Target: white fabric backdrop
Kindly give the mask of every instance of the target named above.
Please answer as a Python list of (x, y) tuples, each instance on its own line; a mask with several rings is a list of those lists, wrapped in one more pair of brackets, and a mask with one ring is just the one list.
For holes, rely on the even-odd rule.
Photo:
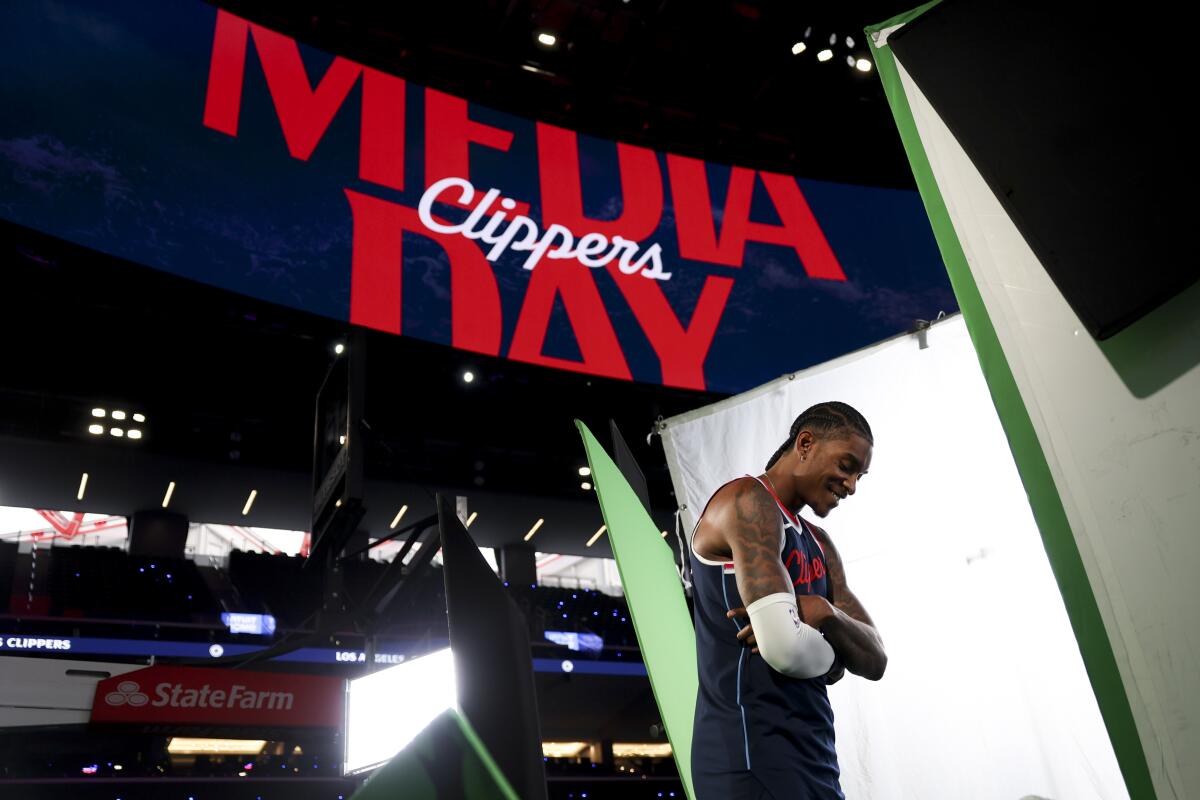
[[(897, 68), (924, 149), (964, 254), (1035, 430), (1071, 528), (1117, 664), (1159, 800), (1189, 800), (1200, 796), (1200, 624), (1200, 593), (1195, 586), (1200, 567), (1200, 365), (1196, 364), (1144, 397), (1134, 395), (1079, 320), (955, 138), (897, 59)], [(1115, 338), (1136, 336), (1144, 348), (1169, 348), (1185, 359), (1200, 348), (1200, 321), (1194, 289), (1153, 312), (1140, 325), (1170, 329), (1170, 336), (1148, 337), (1135, 326)], [(1153, 364), (1162, 353), (1146, 353), (1146, 363)], [(1130, 263), (1131, 271), (1155, 266)]]
[(662, 439), (688, 531), (710, 494), (728, 479), (746, 473), (759, 474), (801, 410), (824, 399), (848, 402), (868, 417), (876, 439), (874, 461), (855, 496), (822, 522), (844, 555), (850, 584), (876, 620), (890, 653), (887, 675), (876, 684), (851, 676), (831, 688), (844, 790), (850, 800), (1015, 800), (1032, 795), (1061, 800), (1128, 797), (1027, 501), (962, 320), (956, 315), (932, 327), (924, 350), (913, 336), (894, 339), (666, 422)]

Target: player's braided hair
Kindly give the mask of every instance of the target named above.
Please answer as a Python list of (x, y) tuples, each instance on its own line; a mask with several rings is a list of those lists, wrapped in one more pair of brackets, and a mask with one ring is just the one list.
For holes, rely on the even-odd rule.
[(767, 463), (766, 469), (770, 469), (794, 444), (799, 432), (805, 429), (819, 433), (835, 433), (844, 431), (860, 435), (873, 445), (873, 438), (870, 427), (866, 420), (857, 410), (845, 403), (834, 401), (829, 401), (812, 406), (800, 414), (792, 424), (788, 438), (779, 448)]

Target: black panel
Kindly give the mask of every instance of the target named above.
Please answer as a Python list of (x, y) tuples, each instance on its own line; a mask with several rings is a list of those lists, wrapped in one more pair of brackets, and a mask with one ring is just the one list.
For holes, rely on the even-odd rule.
[(1151, 18), (1148, 5), (1106, 11), (1092, 4), (947, 0), (892, 35), (888, 44), (954, 135), (1087, 329), (1100, 340), (1112, 335), (1188, 287), (1200, 277), (1200, 264), (1188, 246), (1192, 167), (1184, 116), (1194, 94), (1192, 72), (1183, 61), (1188, 47), (1173, 18)]
[(185, 515), (163, 510), (145, 510), (136, 512), (130, 519), (129, 542), (129, 554), (134, 555), (154, 556), (172, 558), (183, 558), (188, 532), (188, 519)]
[(547, 793), (527, 622), (457, 517), (453, 498), (437, 495), (451, 649), (454, 654), (460, 711), (470, 722), (520, 798), (524, 800), (545, 800)]
[(647, 480), (635, 457), (614, 421), (610, 419), (610, 430), (612, 439), (614, 459), (621, 473), (642, 503), (649, 515), (651, 510)]
[(13, 585), (18, 555), (18, 546), (16, 542), (0, 542), (0, 610), (7, 611), (15, 588)]

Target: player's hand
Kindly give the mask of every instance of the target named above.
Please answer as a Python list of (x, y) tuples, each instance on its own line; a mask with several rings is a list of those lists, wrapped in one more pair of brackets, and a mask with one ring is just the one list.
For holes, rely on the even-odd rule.
[(796, 599), (799, 612), (802, 621), (813, 628), (820, 630), (823, 624), (834, 615), (835, 611), (833, 607), (826, 598), (818, 595), (798, 595)]
[[(740, 629), (736, 638), (744, 644), (752, 647), (752, 653), (757, 653), (756, 641), (753, 632), (752, 626), (749, 624)], [(727, 612), (727, 618), (731, 619), (748, 616), (745, 607), (738, 607)]]

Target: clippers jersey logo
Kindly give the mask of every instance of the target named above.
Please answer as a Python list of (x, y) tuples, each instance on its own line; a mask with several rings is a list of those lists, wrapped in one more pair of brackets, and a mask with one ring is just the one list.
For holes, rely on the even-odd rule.
[(810, 560), (800, 548), (793, 546), (790, 550), (784, 562), (795, 587), (810, 587), (813, 582), (826, 576), (826, 569), (821, 557), (814, 555)]

